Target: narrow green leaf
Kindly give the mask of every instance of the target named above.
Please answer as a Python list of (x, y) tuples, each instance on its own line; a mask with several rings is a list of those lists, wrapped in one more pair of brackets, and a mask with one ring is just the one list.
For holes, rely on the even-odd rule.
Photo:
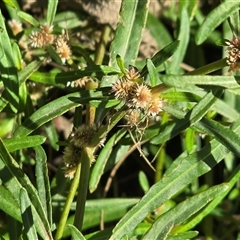
[(121, 218), (127, 212), (129, 208), (136, 204), (139, 200), (138, 198), (107, 198), (105, 199), (98, 199), (90, 200), (86, 201), (84, 220), (83, 228), (86, 229), (99, 225), (101, 220), (101, 214), (104, 214), (104, 220), (106, 223), (109, 222), (114, 221)]
[(17, 9), (17, 7), (14, 0), (3, 0), (6, 4), (13, 8)]
[(108, 239), (108, 238), (111, 233), (112, 228), (107, 228), (101, 231), (95, 232), (85, 235), (85, 238), (88, 240), (104, 240)]
[(34, 72), (38, 70), (38, 69), (42, 64), (44, 60), (35, 60), (30, 63), (18, 73), (19, 83), (21, 84), (27, 80)]
[[(28, 109), (27, 104), (27, 100), (29, 96), (27, 85), (24, 83), (20, 85), (19, 90), (19, 107), (18, 111), (20, 112), (24, 112), (27, 107)], [(32, 104), (31, 105), (32, 107)]]
[(192, 76), (184, 75), (186, 76), (169, 75), (165, 75), (161, 77), (162, 82), (169, 86), (170, 86), (186, 90), (198, 89), (200, 88), (193, 86), (196, 85), (211, 88), (209, 89), (224, 88), (232, 89), (239, 88), (240, 78), (240, 77), (228, 76), (212, 76), (196, 75)]
[(190, 221), (183, 225), (179, 226), (175, 231), (179, 233), (187, 231), (190, 229), (191, 229), (201, 222), (203, 218), (207, 216), (208, 214), (212, 212), (215, 207), (221, 203), (223, 199), (227, 196), (234, 186), (239, 180), (240, 176), (240, 166), (239, 164), (230, 178), (228, 182), (229, 186), (228, 190), (222, 193), (204, 208), (205, 209), (193, 217)]
[(149, 12), (148, 14), (146, 26), (147, 30), (149, 31), (151, 35), (156, 41), (159, 49), (161, 49), (165, 46), (169, 44), (173, 41), (171, 36), (169, 32), (165, 26), (161, 21), (160, 19), (159, 19)]
[(138, 177), (140, 185), (142, 189), (145, 193), (148, 191), (150, 186), (149, 187), (149, 183), (146, 175), (143, 171), (140, 171)]
[(119, 104), (120, 102), (119, 100), (115, 99), (110, 99), (108, 100), (93, 100), (89, 102), (90, 104), (96, 108), (99, 108), (97, 107), (108, 109), (113, 107)]
[(86, 239), (78, 229), (74, 226), (70, 224), (67, 225), (70, 230), (71, 234), (73, 240), (86, 240)]
[(240, 31), (239, 27), (240, 29), (239, 25), (240, 27), (239, 11), (237, 11), (232, 14), (230, 16), (228, 20), (230, 21), (228, 22), (231, 28), (233, 34), (236, 34), (234, 35), (238, 36), (240, 35)]
[(189, 232), (180, 233), (172, 235), (169, 235), (167, 238), (167, 240), (180, 240), (187, 239), (191, 239), (197, 236), (198, 234), (198, 232), (196, 231), (187, 231)]
[(178, 225), (182, 223), (188, 219), (202, 208), (209, 202), (215, 198), (220, 194), (224, 192), (228, 189), (229, 185), (224, 183), (224, 184), (219, 185), (212, 187), (209, 189), (185, 200), (184, 202), (180, 203), (175, 207), (159, 217), (154, 223), (152, 226), (144, 236), (143, 239), (151, 239), (153, 240), (162, 239), (166, 238), (169, 234), (169, 232), (173, 227)]
[(24, 188), (26, 189), (31, 199), (33, 215), (37, 232), (45, 239), (50, 239), (51, 233), (50, 227), (45, 215), (36, 190), (29, 179), (24, 173), (16, 161), (15, 161), (7, 150), (4, 144), (0, 138), (0, 178), (6, 187), (12, 194), (15, 200), (20, 207), (20, 200), (19, 198), (21, 189)]
[(50, 143), (54, 150), (59, 151), (59, 145), (57, 144), (58, 142), (58, 134), (57, 132), (56, 127), (53, 122), (54, 121), (50, 121), (48, 122), (44, 125), (45, 131), (47, 135), (47, 137)]
[(215, 102), (217, 99), (217, 97), (220, 97), (222, 93), (221, 91), (213, 93), (210, 92), (204, 96), (202, 100), (192, 108), (192, 110), (188, 112), (184, 118), (184, 119), (178, 121), (173, 123), (167, 127), (158, 135), (151, 140), (151, 143), (155, 144), (159, 144), (164, 142), (172, 138), (182, 131), (199, 121), (207, 112)]
[(113, 115), (110, 119), (108, 124), (101, 127), (93, 138), (90, 143), (90, 146), (95, 146), (99, 145), (100, 141), (106, 137), (106, 136), (116, 125), (126, 114), (126, 110), (121, 110), (123, 111), (119, 111)]
[(22, 67), (22, 59), (20, 50), (18, 44), (14, 42), (12, 45), (13, 57), (15, 64), (16, 67), (19, 71)]
[(209, 36), (213, 31), (215, 29), (233, 13), (238, 11), (240, 2), (239, 0), (235, 1), (225, 1), (221, 3), (210, 12), (207, 16), (204, 21), (200, 26), (196, 34), (196, 36), (195, 40), (197, 45), (199, 45), (203, 43)]
[(188, 153), (192, 153), (194, 149), (195, 141), (195, 131), (192, 129), (190, 128), (186, 130), (185, 145), (185, 147)]
[(51, 57), (54, 61), (60, 65), (63, 65), (64, 63), (57, 52), (56, 51), (51, 45), (48, 45), (47, 48), (46, 48)]
[(119, 55), (122, 57), (125, 64), (125, 66), (134, 65), (139, 49), (140, 43), (141, 41), (142, 31), (145, 26), (146, 21), (147, 17), (148, 7), (148, 0), (135, 0), (133, 1), (123, 0), (121, 7), (119, 20), (116, 31), (114, 39), (110, 47), (110, 59), (111, 65), (116, 67), (116, 56)]
[(1, 80), (3, 81), (4, 87), (5, 88), (2, 97), (8, 101), (12, 110), (15, 112), (19, 111), (18, 110), (19, 99), (18, 95), (19, 86), (17, 74), (17, 70), (15, 64), (12, 48), (10, 40), (6, 30), (4, 18), (0, 10), (0, 24), (1, 28), (0, 35), (0, 56), (1, 60), (0, 62)]
[[(157, 67), (164, 63), (164, 62), (172, 56), (177, 49), (179, 45), (180, 41), (178, 40), (176, 40), (165, 47), (154, 55), (151, 59), (151, 60), (156, 68)], [(146, 75), (148, 71), (147, 66), (146, 64), (143, 69), (141, 71), (141, 75), (144, 76)]]
[[(239, 117), (239, 113), (235, 107), (230, 105), (226, 100), (218, 99), (216, 103), (215, 104), (212, 109), (217, 112), (224, 117), (228, 119), (229, 119), (230, 122), (234, 121)], [(226, 95), (226, 90), (225, 93)], [(227, 112), (226, 110), (227, 108)]]
[[(14, 19), (20, 22), (21, 22), (20, 18), (17, 14), (17, 11), (15, 10), (20, 10), (20, 8), (19, 4), (17, 0), (8, 0), (10, 1), (6, 0), (6, 1), (4, 0), (7, 4), (5, 5), (7, 10), (10, 17), (10, 19)], [(9, 3), (11, 4), (9, 6), (8, 2)]]
[(2, 186), (0, 186), (0, 195), (1, 201), (0, 208), (1, 210), (15, 219), (20, 222), (22, 221), (21, 214), (19, 207), (19, 206), (13, 197), (9, 190)]
[(183, 61), (186, 51), (189, 41), (190, 24), (190, 20), (188, 15), (187, 8), (183, 7), (185, 8), (182, 8), (180, 16), (180, 27), (179, 31), (178, 40), (180, 40), (178, 51), (176, 51), (172, 57), (172, 62), (171, 60), (170, 66), (167, 73), (176, 74), (179, 72), (180, 68), (180, 63)]
[(14, 136), (18, 137), (21, 136), (26, 136), (36, 129), (43, 125), (45, 123), (51, 120), (56, 117), (61, 115), (72, 108), (80, 105), (80, 103), (85, 103), (90, 99), (97, 98), (101, 98), (103, 92), (99, 91), (80, 91), (82, 92), (73, 93), (59, 98), (45, 105), (32, 114), (22, 125), (17, 128), (14, 134)]
[(178, 91), (179, 92), (174, 91), (173, 92), (169, 92), (163, 93), (161, 95), (162, 98), (168, 100), (168, 102), (172, 104), (172, 103), (177, 102), (199, 102), (201, 99), (201, 97), (193, 93), (186, 92), (182, 92)]
[(22, 11), (18, 11), (17, 13), (19, 17), (23, 19), (28, 22), (35, 27), (37, 27), (37, 29), (40, 25), (40, 23), (31, 15), (27, 13)]
[(20, 191), (20, 206), (22, 217), (23, 224), (24, 226), (24, 230), (29, 240), (30, 239), (38, 239), (36, 231), (31, 208), (31, 203), (26, 190), (23, 188), (21, 188)]
[(122, 73), (125, 74), (126, 72), (125, 65), (124, 67), (124, 62), (120, 55), (117, 55), (116, 58), (117, 64)]
[(100, 76), (104, 75), (113, 74), (117, 74), (121, 73), (118, 69), (111, 67), (105, 66), (101, 65), (103, 66), (95, 66), (87, 67), (83, 69), (75, 71), (58, 73), (54, 72), (49, 73), (43, 72), (36, 72), (32, 74), (29, 78), (29, 79), (33, 81), (38, 82), (45, 84), (57, 85), (62, 84), (66, 86), (69, 82), (77, 80), (82, 77), (88, 76), (92, 76), (93, 77), (97, 75), (101, 75)]
[(152, 61), (150, 60), (152, 59), (147, 59), (147, 64), (148, 74), (149, 72), (150, 83), (151, 87), (152, 87), (156, 86), (159, 82), (159, 76), (157, 71)]
[(2, 112), (2, 110), (6, 107), (9, 102), (5, 99), (1, 97), (0, 98), (0, 112)]
[(47, 161), (47, 157), (44, 150), (44, 149), (40, 146), (34, 148), (36, 153), (36, 180), (38, 192), (39, 197), (46, 215), (51, 228), (52, 225), (52, 208), (50, 186), (48, 172)]
[(90, 192), (91, 192), (95, 191), (102, 175), (104, 173), (104, 169), (107, 162), (112, 152), (113, 148), (117, 143), (126, 133), (126, 128), (125, 130), (124, 128), (120, 130), (111, 137), (104, 146), (99, 155), (96, 162), (93, 166), (89, 182), (89, 186)]
[[(205, 146), (199, 151), (195, 153), (189, 155), (182, 159), (181, 160), (178, 165), (169, 172), (157, 183), (151, 187), (146, 195), (141, 199), (139, 203), (132, 208), (119, 222), (114, 229), (110, 240), (112, 240), (120, 238), (136, 227), (138, 223), (142, 221), (148, 213), (152, 211), (163, 204), (167, 200), (182, 189), (188, 184), (200, 176), (204, 174), (209, 171), (227, 155), (230, 151), (216, 140), (212, 140), (210, 143)], [(240, 118), (232, 125), (232, 130), (239, 134), (240, 132)]]
[(46, 137), (38, 135), (34, 135), (36, 136), (30, 136), (18, 138), (12, 137), (13, 138), (4, 139), (3, 141), (7, 148), (9, 152), (14, 152), (14, 151), (26, 148), (34, 147), (40, 145), (44, 143), (46, 139)]
[(240, 139), (239, 135), (234, 132), (230, 129), (213, 120), (205, 118), (203, 118), (201, 122), (203, 125), (213, 133), (215, 139), (217, 140), (239, 157), (240, 155), (240, 151), (239, 147), (240, 143)]
[(128, 144), (130, 145), (125, 145), (121, 144), (121, 140), (113, 149), (112, 153), (109, 158), (105, 167), (104, 172), (105, 172), (112, 169), (121, 159), (122, 161), (123, 156), (126, 156), (131, 148), (131, 143)]
[(48, 45), (47, 48), (47, 50), (51, 57), (57, 64), (62, 65), (64, 64), (63, 60), (61, 59), (59, 55), (54, 48), (50, 45)]
[(49, 26), (52, 26), (56, 13), (58, 2), (58, 0), (50, 0), (48, 1), (47, 14), (47, 22)]

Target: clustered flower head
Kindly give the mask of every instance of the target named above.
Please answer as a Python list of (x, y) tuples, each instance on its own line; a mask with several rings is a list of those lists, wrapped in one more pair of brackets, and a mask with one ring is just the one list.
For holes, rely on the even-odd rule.
[(231, 41), (229, 40), (225, 41), (225, 42), (227, 46), (228, 55), (227, 58), (227, 63), (229, 66), (229, 72), (231, 72), (235, 71), (240, 70), (240, 38), (238, 37), (234, 37)]
[[(77, 168), (78, 162), (79, 164), (82, 149), (87, 147), (95, 149), (98, 146), (91, 146), (90, 143), (96, 133), (98, 129), (95, 125), (90, 126), (82, 125), (82, 126), (78, 128), (73, 131), (69, 138), (68, 144), (65, 148), (63, 154), (63, 160), (64, 166), (63, 168), (65, 176), (71, 179), (73, 178)], [(100, 141), (99, 146), (102, 146), (105, 139), (104, 139)], [(92, 159), (92, 162), (94, 162), (94, 159)]]
[(164, 105), (163, 101), (160, 97), (160, 91), (154, 90), (144, 82), (138, 70), (134, 66), (130, 66), (125, 75), (117, 80), (112, 86), (112, 91), (117, 99), (124, 101), (129, 110), (126, 116), (127, 124), (131, 127), (135, 126), (136, 127), (144, 120), (148, 120), (149, 117), (156, 116), (161, 112)]
[(22, 24), (22, 23), (14, 19), (10, 20), (9, 19), (8, 24), (9, 26), (15, 36), (19, 33), (23, 31)]
[(45, 25), (40, 26), (39, 30), (37, 31), (32, 32), (29, 37), (31, 47), (36, 48), (45, 48), (51, 44), (61, 59), (63, 64), (71, 57), (71, 50), (68, 44), (68, 40), (64, 34), (58, 35), (53, 34), (53, 26), (49, 26), (48, 24), (43, 24)]

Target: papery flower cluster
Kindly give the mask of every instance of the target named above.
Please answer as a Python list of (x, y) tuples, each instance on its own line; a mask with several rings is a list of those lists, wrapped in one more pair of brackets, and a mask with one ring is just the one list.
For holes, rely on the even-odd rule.
[(22, 23), (14, 19), (10, 20), (9, 19), (8, 24), (9, 26), (15, 36), (19, 33), (23, 31), (22, 24)]
[(39, 30), (37, 31), (32, 32), (29, 37), (30, 45), (33, 48), (45, 48), (51, 44), (61, 59), (63, 64), (69, 59), (70, 59), (72, 53), (70, 48), (68, 44), (68, 40), (64, 34), (58, 35), (53, 34), (53, 26), (49, 26), (48, 24), (43, 24), (45, 25), (40, 26)]
[(160, 91), (154, 90), (144, 82), (140, 75), (139, 71), (134, 67), (130, 66), (126, 73), (123, 77), (118, 79), (112, 86), (112, 91), (117, 99), (124, 101), (128, 109), (128, 113), (126, 116), (127, 124), (131, 127), (135, 126), (136, 128), (139, 124), (139, 123), (153, 116), (157, 116), (161, 112), (164, 105), (164, 101), (160, 97)]
[(239, 37), (235, 37), (231, 40), (226, 40), (225, 42), (227, 46), (227, 49), (228, 55), (226, 59), (229, 66), (229, 72), (238, 71), (240, 70), (240, 39)]
[[(74, 130), (70, 136), (68, 142), (68, 144), (65, 148), (63, 154), (63, 161), (64, 165), (63, 169), (65, 177), (67, 177), (71, 179), (73, 178), (75, 173), (81, 157), (81, 153), (82, 149), (88, 147), (93, 149), (93, 152), (97, 146), (91, 146), (90, 143), (96, 133), (98, 129), (95, 125), (89, 126), (84, 125)], [(99, 146), (103, 145), (105, 139), (104, 139), (100, 141)], [(92, 162), (94, 162), (94, 159), (92, 159)]]

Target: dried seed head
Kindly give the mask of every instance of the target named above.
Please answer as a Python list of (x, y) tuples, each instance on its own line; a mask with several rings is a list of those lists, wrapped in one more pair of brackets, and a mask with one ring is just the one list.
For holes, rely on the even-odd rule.
[(65, 36), (61, 35), (55, 40), (54, 45), (55, 49), (61, 59), (63, 64), (68, 60), (70, 59), (72, 53), (70, 47), (68, 45), (67, 41), (65, 40)]
[(129, 98), (127, 104), (130, 108), (140, 109), (147, 110), (151, 104), (152, 98), (151, 90), (149, 89), (147, 85), (143, 84), (135, 84), (133, 88), (131, 90)]
[(81, 88), (85, 87), (85, 86), (87, 82), (95, 80), (94, 78), (89, 76), (86, 76), (84, 77), (74, 81), (71, 81), (67, 82), (67, 87), (69, 87), (69, 86), (73, 88)]
[(159, 114), (162, 110), (164, 106), (164, 101), (158, 97), (154, 97), (152, 100), (151, 104), (148, 110), (148, 115), (155, 116)]
[(14, 19), (13, 19), (9, 21), (8, 20), (8, 24), (12, 31), (14, 35), (17, 35), (19, 32), (23, 31), (22, 24), (22, 23)]
[(225, 42), (228, 47), (227, 48), (228, 54), (227, 59), (227, 63), (229, 66), (229, 72), (237, 71), (240, 70), (240, 38), (238, 37), (234, 37), (231, 41), (227, 41)]
[(36, 48), (43, 48), (53, 43), (54, 41), (54, 35), (52, 34), (53, 26), (50, 26), (46, 24), (45, 24), (40, 27), (39, 31), (35, 32), (32, 32), (29, 37), (30, 41), (31, 47)]
[(141, 119), (141, 111), (134, 109), (130, 109), (132, 110), (129, 110), (125, 117), (125, 118), (127, 121), (127, 125), (129, 125), (132, 129), (132, 127), (136, 127), (139, 123)]
[(126, 78), (120, 78), (122, 79), (118, 79), (112, 86), (112, 91), (117, 99), (122, 100), (127, 100), (129, 96), (129, 94), (134, 84), (135, 83), (130, 81)]
[(126, 73), (125, 77), (129, 80), (132, 81), (136, 80), (140, 78), (140, 74), (137, 68), (131, 65), (129, 65), (129, 69), (127, 71), (126, 69)]
[(79, 148), (88, 147), (90, 147), (89, 144), (97, 131), (97, 129), (95, 125), (90, 126), (86, 126), (84, 125), (80, 127), (76, 129), (76, 130), (72, 135), (70, 141), (70, 143)]
[(64, 166), (63, 168), (65, 177), (67, 177), (71, 179), (73, 178), (76, 171), (77, 165), (80, 159), (80, 149), (71, 144), (70, 144), (64, 149), (63, 156), (63, 160)]

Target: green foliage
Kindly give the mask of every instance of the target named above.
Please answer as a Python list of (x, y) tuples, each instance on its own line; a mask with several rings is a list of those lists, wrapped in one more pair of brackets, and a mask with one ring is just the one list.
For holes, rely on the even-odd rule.
[[(134, 239), (191, 239), (195, 238), (238, 239), (239, 221), (233, 217), (239, 210), (238, 200), (240, 193), (238, 182), (240, 175), (239, 159), (240, 155), (239, 77), (237, 73), (240, 64), (239, 7), (240, 1), (224, 1), (213, 6), (206, 4), (198, 5), (198, 1), (186, 1), (172, 2), (170, 6), (163, 8), (161, 16), (155, 16), (147, 0), (122, 0), (117, 24), (111, 28), (106, 24), (98, 24), (85, 12), (60, 6), (61, 1), (49, 1), (43, 12), (37, 18), (29, 8), (26, 12), (18, 1), (4, 0), (0, 15), (0, 194), (1, 201), (0, 208), (1, 219), (0, 234), (1, 239)], [(227, 45), (227, 55), (222, 53), (224, 46), (216, 46), (217, 41)], [(231, 28), (233, 38), (227, 39)], [(230, 72), (225, 75), (227, 66)], [(21, 22), (14, 23), (13, 18)], [(231, 224), (231, 230), (225, 223)]]

